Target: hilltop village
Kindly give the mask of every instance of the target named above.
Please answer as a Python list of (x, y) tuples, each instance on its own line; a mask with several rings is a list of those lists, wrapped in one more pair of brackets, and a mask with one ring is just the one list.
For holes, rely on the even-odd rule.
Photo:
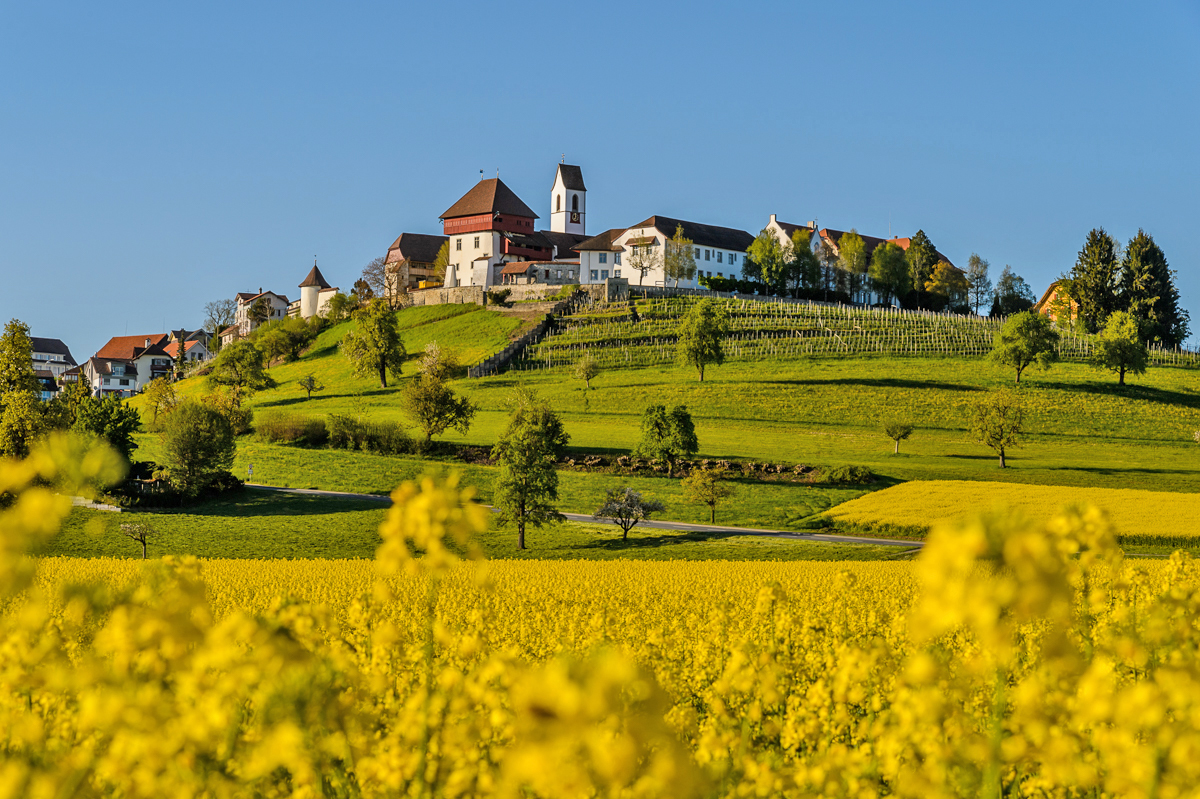
[[(234, 292), (231, 299), (209, 303), (207, 319), (195, 329), (117, 336), (79, 364), (64, 341), (38, 337), (34, 355), (44, 396), (51, 397), (69, 383), (85, 380), (93, 395), (135, 396), (156, 378), (173, 375), (183, 366), (210, 360), (223, 344), (251, 335), (260, 325), (291, 318), (310, 319), (353, 304), (368, 294), (416, 304), (483, 299), (489, 291), (545, 286), (548, 293), (569, 286), (618, 285), (795, 297), (854, 306), (906, 307), (910, 303), (962, 313), (1007, 313), (1032, 306), (1052, 316), (1063, 306), (1053, 283), (1036, 304), (1027, 283), (1006, 268), (993, 292), (985, 267), (981, 277), (959, 267), (935, 247), (923, 230), (909, 236), (888, 237), (782, 220), (772, 212), (757, 235), (742, 229), (655, 213), (628, 226), (595, 232), (588, 229), (588, 191), (581, 166), (557, 163), (548, 198), (548, 223), (498, 177), (482, 179), (440, 214), (441, 233), (401, 232), (361, 277), (351, 274), (343, 278), (354, 286), (345, 292), (330, 283), (315, 262), (293, 291), (270, 288)], [(916, 290), (910, 274), (913, 261), (924, 262)]]

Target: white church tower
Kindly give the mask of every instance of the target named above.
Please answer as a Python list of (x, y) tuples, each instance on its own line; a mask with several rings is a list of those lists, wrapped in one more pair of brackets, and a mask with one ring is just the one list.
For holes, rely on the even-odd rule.
[(552, 190), (551, 201), (551, 232), (567, 233), (585, 235), (586, 191), (580, 167), (559, 163)]

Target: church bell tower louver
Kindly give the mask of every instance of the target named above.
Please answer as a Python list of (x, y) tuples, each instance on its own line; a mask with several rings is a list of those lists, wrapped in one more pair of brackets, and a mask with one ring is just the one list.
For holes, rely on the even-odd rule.
[(581, 167), (559, 163), (551, 194), (551, 221), (550, 230), (554, 232), (586, 235), (586, 188), (583, 181)]

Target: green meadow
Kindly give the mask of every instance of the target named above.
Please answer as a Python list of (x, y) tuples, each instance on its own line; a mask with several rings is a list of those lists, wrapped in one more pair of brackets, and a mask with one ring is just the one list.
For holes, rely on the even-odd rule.
[[(866, 465), (880, 478), (872, 486), (845, 487), (735, 479), (736, 498), (718, 510), (718, 523), (778, 529), (804, 529), (827, 521), (824, 512), (869, 491), (915, 480), (957, 480), (1192, 493), (1200, 489), (1200, 449), (1192, 435), (1200, 426), (1200, 373), (1188, 367), (1156, 366), (1121, 389), (1113, 376), (1080, 361), (1056, 363), (1050, 370), (1027, 370), (1019, 388), (1027, 409), (1027, 435), (1021, 447), (1009, 452), (1009, 468), (1000, 470), (992, 451), (967, 438), (969, 409), (990, 389), (1013, 385), (1013, 373), (977, 355), (796, 355), (730, 359), (698, 381), (693, 370), (671, 364), (605, 369), (587, 392), (568, 365), (452, 382), (480, 407), (469, 433), (448, 432), (441, 440), (452, 444), (491, 447), (506, 422), (515, 387), (532, 387), (560, 413), (571, 436), (571, 453), (616, 457), (637, 447), (641, 412), (649, 403), (686, 404), (695, 418), (701, 458), (833, 467), (843, 465)], [(348, 414), (374, 421), (397, 421), (417, 433), (401, 406), (400, 393), (415, 371), (412, 361), (430, 340), (456, 353), (464, 365), (478, 362), (502, 347), (522, 326), (518, 318), (475, 306), (418, 307), (397, 313), (409, 361), (402, 376), (383, 389), (375, 379), (356, 377), (336, 346), (353, 324), (344, 322), (325, 331), (300, 361), (271, 367), (279, 387), (249, 397), (254, 412), (322, 416)], [(255, 483), (380, 494), (421, 473), (456, 469), (489, 500), (494, 473), (491, 467), (460, 463), (447, 451), (401, 457), (267, 444), (246, 436), (240, 440), (235, 472), (244, 479), (252, 463)], [(660, 477), (630, 477), (565, 469), (560, 472), (562, 511), (589, 513), (599, 505), (606, 489), (626, 484), (664, 501), (666, 519), (704, 523), (708, 510), (685, 502), (679, 481)], [(897, 456), (880, 426), (885, 418), (910, 422), (916, 429)], [(312, 372), (326, 387), (308, 401), (295, 381)], [(145, 433), (136, 458), (156, 460), (157, 436)], [(182, 382), (181, 394), (198, 397), (209, 390), (201, 377)]]

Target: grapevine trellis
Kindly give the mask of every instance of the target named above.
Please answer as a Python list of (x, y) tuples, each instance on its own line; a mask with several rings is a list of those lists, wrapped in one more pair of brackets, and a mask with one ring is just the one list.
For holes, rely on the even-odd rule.
[[(737, 299), (718, 300), (728, 315), (729, 333), (723, 344), (728, 359), (747, 361), (796, 358), (814, 355), (986, 356), (992, 349), (994, 336), (1001, 329), (1003, 319), (888, 308), (865, 308), (815, 303)], [(511, 370), (539, 370), (573, 366), (586, 351), (603, 367), (651, 366), (675, 361), (677, 322), (695, 300), (687, 296), (641, 299), (636, 304), (637, 322), (627, 313), (614, 315), (611, 305), (606, 312), (560, 317), (543, 339), (525, 349), (508, 365)], [(1093, 356), (1093, 337), (1062, 329), (1059, 349), (1061, 360), (1084, 361)], [(1151, 347), (1150, 362), (1155, 365), (1200, 366), (1200, 354), (1188, 350)]]

